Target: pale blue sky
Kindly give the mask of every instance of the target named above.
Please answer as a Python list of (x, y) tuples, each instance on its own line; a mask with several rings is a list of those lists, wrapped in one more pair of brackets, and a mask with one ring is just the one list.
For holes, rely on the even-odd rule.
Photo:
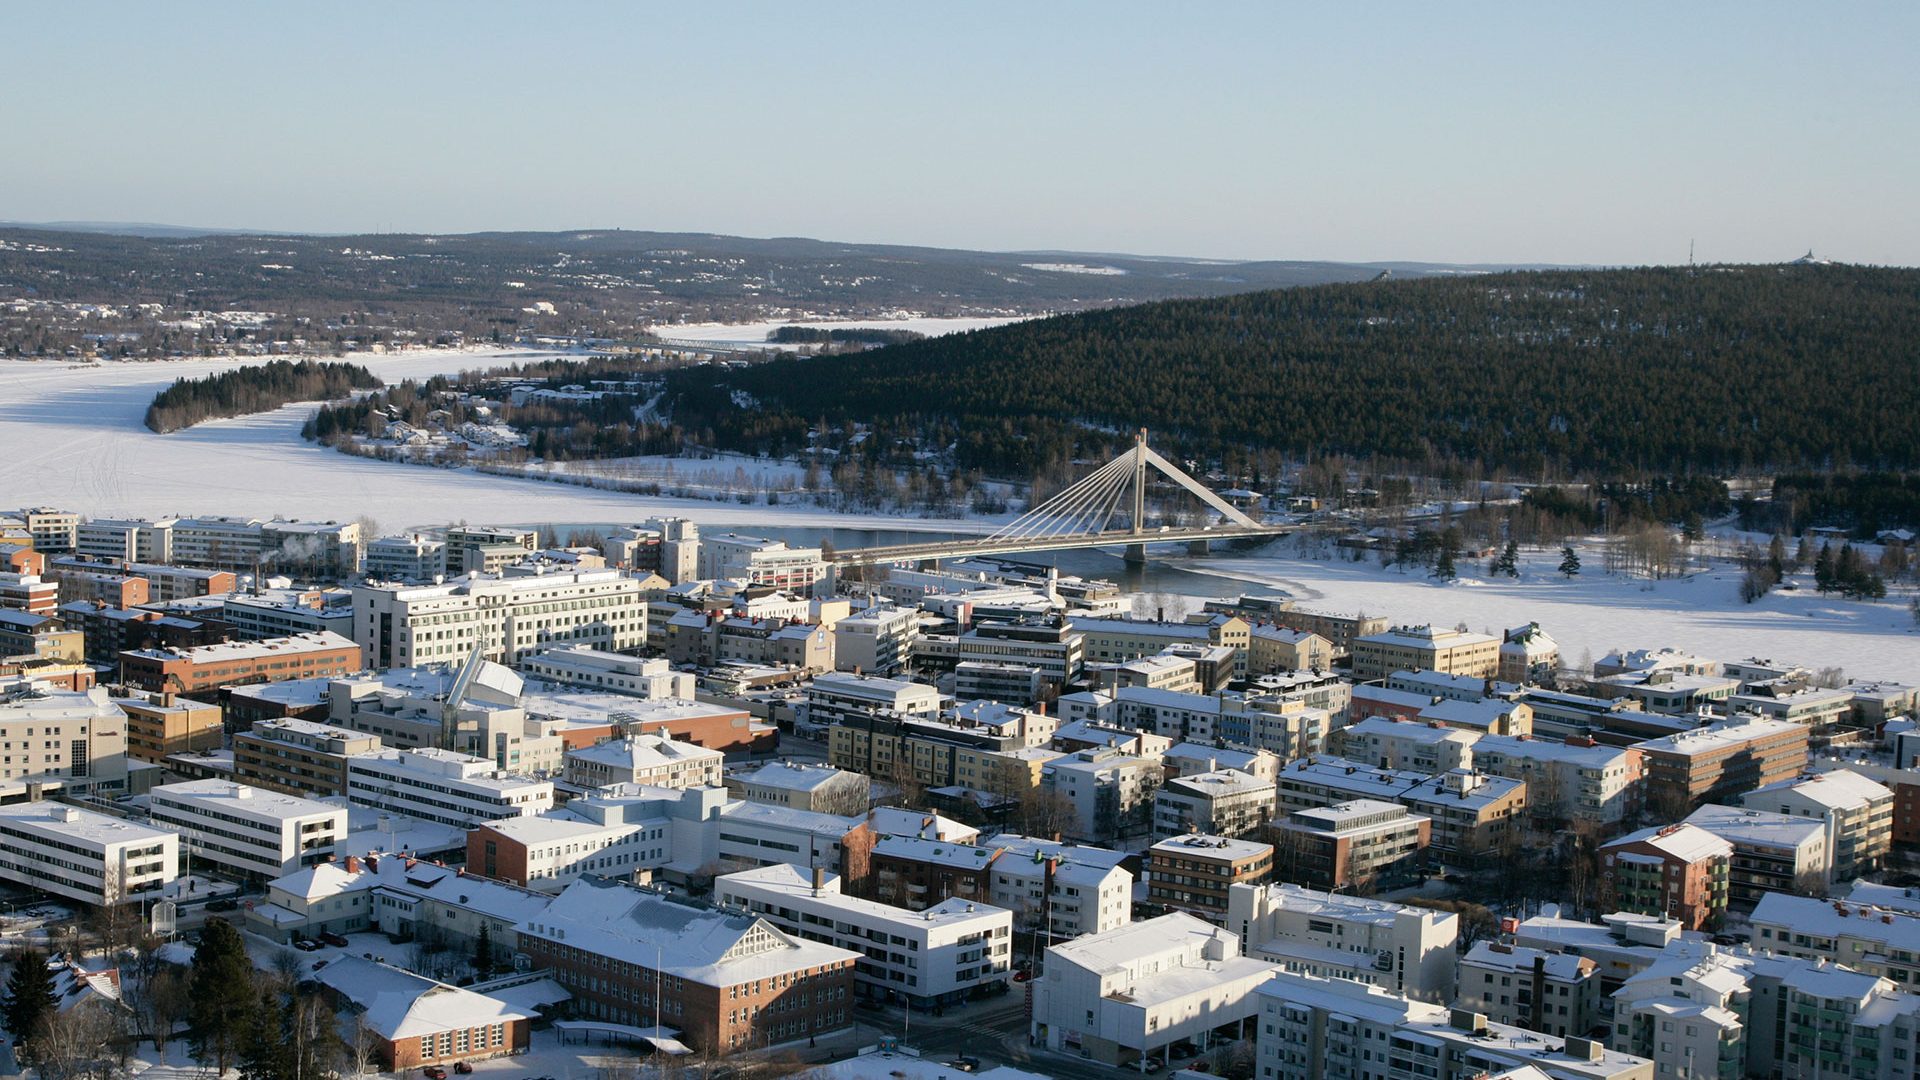
[(11, 4), (0, 22), (0, 219), (129, 221), (322, 231), (626, 228), (779, 235), (995, 249), (1079, 249), (1240, 258), (1630, 263), (1684, 262), (1692, 238), (1702, 260), (1780, 260), (1807, 250), (1844, 261), (1920, 264), (1920, 3), (1113, 4), (1050, 3), (440, 4), (391, 1), (379, 4)]

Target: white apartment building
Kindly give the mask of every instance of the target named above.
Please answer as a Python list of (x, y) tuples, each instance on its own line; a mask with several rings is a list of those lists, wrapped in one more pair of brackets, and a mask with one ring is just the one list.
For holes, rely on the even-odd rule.
[(1751, 808), (1704, 804), (1683, 820), (1685, 824), (1697, 826), (1731, 844), (1733, 851), (1729, 872), (1729, 905), (1744, 909), (1751, 908), (1768, 892), (1789, 892), (1807, 895), (1824, 895), (1831, 881), (1831, 862), (1826, 825), (1819, 820)]
[(694, 698), (696, 680), (694, 674), (675, 671), (671, 662), (663, 658), (644, 658), (592, 648), (584, 645), (569, 645), (539, 650), (524, 657), (518, 668), (529, 678), (636, 697), (645, 700)]
[(158, 786), (151, 791), (151, 821), (178, 833), (190, 859), (212, 863), (240, 877), (273, 879), (332, 858), (336, 843), (348, 833), (348, 811), (346, 807), (216, 779), (208, 779)]
[(354, 586), (354, 639), (360, 643), (367, 667), (379, 669), (464, 660), (478, 647), (487, 658), (513, 665), (529, 654), (553, 645), (578, 644), (619, 652), (645, 645), (647, 604), (641, 598), (641, 581), (616, 570), (596, 569), (512, 577), (468, 576), (437, 585), (413, 586), (367, 583)]
[(93, 519), (79, 523), (76, 531), (75, 554), (122, 562), (168, 563), (172, 561), (171, 530), (172, 520), (151, 521), (135, 519)]
[(179, 874), (179, 838), (172, 832), (67, 805), (42, 802), (26, 802), (0, 806), (0, 880), (95, 906), (155, 900)]
[(46, 554), (59, 554), (74, 551), (80, 518), (77, 513), (50, 507), (36, 507), (19, 510), (7, 516), (25, 526), (32, 538), (34, 550)]
[(363, 562), (363, 573), (368, 580), (416, 584), (430, 584), (446, 575), (447, 545), (443, 541), (417, 534), (381, 537), (366, 543)]
[(806, 593), (813, 591), (816, 584), (829, 574), (820, 548), (791, 548), (783, 541), (726, 533), (700, 537), (697, 575), (702, 579), (732, 579), (750, 585), (770, 586)]
[(1073, 818), (1063, 831), (1069, 839), (1088, 844), (1110, 844), (1126, 838), (1146, 839), (1151, 829), (1152, 808), (1164, 773), (1158, 758), (1136, 757), (1117, 748), (1083, 750), (1045, 763), (1041, 770), (1041, 787), (1065, 800), (1073, 809)]
[[(1116, 929), (1130, 923), (1134, 876), (1120, 865), (1127, 856), (1123, 852), (1004, 833), (983, 842), (1000, 853), (989, 866), (991, 903), (1013, 911), (1021, 928), (1049, 934), (1051, 939), (1065, 940)], [(1046, 888), (1049, 861), (1053, 864), (1051, 898)], [(894, 838), (921, 845), (930, 842), (916, 838)]]
[(1259, 988), (1255, 1075), (1261, 1080), (1461, 1080), (1507, 1074), (1569, 1080), (1656, 1080), (1653, 1061), (1609, 1050), (1599, 1042), (1584, 1038), (1560, 1038), (1489, 1021), (1484, 1014), (1411, 1000), (1379, 988), (1345, 980), (1282, 971)]
[(390, 749), (350, 758), (347, 762), (347, 794), (350, 801), (464, 829), (500, 819), (536, 815), (553, 806), (553, 782), (501, 772), (491, 760), (423, 746), (406, 750)]
[(899, 1000), (920, 1008), (963, 1001), (1011, 977), (1011, 911), (954, 898), (917, 912), (841, 894), (841, 878), (820, 869), (808, 874), (790, 865), (778, 864), (715, 878), (715, 902), (753, 912), (791, 935), (844, 948), (863, 955), (855, 967), (856, 981), (865, 996), (877, 1000)]
[(840, 670), (887, 676), (897, 675), (910, 661), (921, 615), (918, 608), (878, 604), (840, 620), (834, 625), (836, 667)]
[(219, 609), (221, 619), (232, 627), (235, 640), (256, 641), (309, 633), (332, 632), (345, 639), (352, 640), (353, 616), (351, 591), (342, 588), (326, 590), (273, 589), (228, 595)]
[(1459, 917), (1452, 913), (1284, 884), (1232, 884), (1228, 890), (1226, 927), (1239, 935), (1245, 954), (1274, 963), (1287, 970), (1366, 983), (1423, 1001), (1443, 1003), (1453, 999)]
[(670, 788), (708, 787), (721, 785), (724, 753), (664, 735), (633, 734), (570, 750), (565, 753), (565, 782), (581, 787), (596, 788), (619, 784), (639, 784)]
[(1893, 837), (1894, 792), (1880, 783), (1847, 769), (1839, 769), (1763, 786), (1739, 797), (1745, 807), (1823, 821), (1827, 831), (1827, 845), (1834, 880), (1849, 880), (1879, 869), (1891, 852)]
[(127, 718), (103, 686), (77, 692), (54, 689), (44, 684), (15, 682), (0, 689), (0, 787), (23, 790), (24, 783), (40, 779), (67, 790), (121, 792), (127, 785)]
[(1771, 892), (1760, 899), (1750, 918), (1752, 947), (1810, 960), (1829, 960), (1872, 975), (1888, 978), (1904, 990), (1920, 993), (1920, 915), (1848, 901), (1833, 901)]
[(1638, 749), (1501, 735), (1482, 735), (1472, 746), (1472, 766), (1493, 775), (1526, 781), (1530, 807), (1537, 815), (1550, 806), (1556, 816), (1569, 820), (1590, 821), (1606, 825), (1618, 823), (1638, 809), (1643, 799), (1644, 762)]
[(1489, 941), (1479, 941), (1458, 962), (1458, 1006), (1487, 1016), (1492, 1022), (1520, 1027), (1563, 1038), (1588, 1034), (1602, 1015), (1601, 980), (1597, 961), (1579, 956)]
[(1173, 1043), (1186, 1041), (1201, 1045), (1245, 1036), (1258, 1007), (1254, 992), (1275, 974), (1275, 965), (1243, 956), (1236, 935), (1186, 913), (1172, 913), (1049, 947), (1042, 976), (1032, 984), (1031, 1037), (1054, 1051), (1076, 1052), (1108, 1066), (1140, 1068), (1147, 1057), (1162, 1055)]
[(1347, 759), (1386, 769), (1409, 770), (1431, 774), (1474, 767), (1473, 749), (1481, 734), (1435, 723), (1423, 723), (1376, 716), (1363, 719), (1337, 731), (1330, 743), (1330, 751)]
[(1161, 838), (1192, 833), (1238, 838), (1247, 837), (1263, 829), (1274, 815), (1277, 791), (1274, 781), (1229, 768), (1167, 779), (1156, 793), (1154, 804), (1154, 833)]
[(637, 873), (664, 865), (671, 858), (672, 842), (665, 818), (631, 823), (617, 817), (605, 821), (573, 816), (562, 812), (498, 820), (485, 824), (469, 834), (466, 869), (486, 877), (510, 879), (538, 891), (556, 892), (585, 875), (632, 880)]
[(519, 773), (557, 771), (562, 765), (565, 742), (521, 706), (524, 683), (518, 674), (498, 664), (482, 661), (457, 702), (452, 700), (463, 669), (450, 664), (400, 669), (333, 680), (327, 686), (330, 724), (379, 737), (387, 746), (404, 749), (420, 747), (449, 747), (466, 754), (489, 758), (502, 770)]

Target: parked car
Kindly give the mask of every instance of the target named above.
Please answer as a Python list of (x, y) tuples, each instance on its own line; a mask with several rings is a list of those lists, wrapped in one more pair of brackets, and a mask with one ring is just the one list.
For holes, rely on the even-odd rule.
[(206, 909), (211, 912), (229, 912), (237, 910), (239, 906), (235, 900), (223, 897), (212, 901), (206, 905)]
[(294, 948), (300, 951), (307, 952), (317, 951), (322, 947), (319, 942), (309, 939), (302, 938), (296, 940), (292, 943)]
[(349, 942), (347, 938), (335, 932), (324, 932), (319, 936), (319, 940), (328, 946), (339, 947), (344, 947), (348, 946)]
[(472, 1065), (465, 1061), (460, 1061), (455, 1063), (453, 1069), (454, 1073), (463, 1075), (473, 1073), (474, 1069)]
[(422, 1075), (428, 1078), (428, 1080), (445, 1080), (448, 1074), (444, 1068), (436, 1065), (431, 1065), (423, 1068)]

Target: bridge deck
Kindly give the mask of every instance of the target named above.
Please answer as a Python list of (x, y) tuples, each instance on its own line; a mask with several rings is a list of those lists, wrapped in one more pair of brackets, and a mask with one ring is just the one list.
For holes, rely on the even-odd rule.
[(840, 565), (872, 565), (891, 562), (945, 559), (984, 555), (1013, 554), (1141, 544), (1157, 544), (1278, 537), (1297, 531), (1298, 526), (1289, 524), (1253, 527), (1233, 526), (1169, 528), (1137, 533), (1127, 530), (1048, 537), (1031, 537), (1000, 539), (954, 540), (833, 551), (827, 560)]

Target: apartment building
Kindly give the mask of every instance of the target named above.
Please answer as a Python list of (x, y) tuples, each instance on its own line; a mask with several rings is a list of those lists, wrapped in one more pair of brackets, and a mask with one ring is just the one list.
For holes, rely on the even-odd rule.
[(1823, 895), (1831, 879), (1831, 864), (1826, 827), (1821, 821), (1766, 811), (1709, 804), (1696, 809), (1684, 822), (1702, 829), (1727, 842), (1732, 848), (1729, 876), (1729, 906), (1748, 911), (1768, 892), (1785, 892), (1803, 895)]
[(1331, 666), (1335, 653), (1333, 644), (1321, 635), (1308, 631), (1262, 623), (1250, 626), (1246, 672), (1250, 677), (1280, 672), (1325, 670)]
[(1417, 722), (1432, 723), (1482, 734), (1515, 737), (1529, 736), (1533, 730), (1531, 706), (1523, 701), (1511, 701), (1497, 696), (1475, 700), (1442, 699), (1420, 710), (1414, 718)]
[(1239, 935), (1245, 954), (1275, 963), (1285, 970), (1369, 983), (1423, 1001), (1443, 1003), (1453, 1000), (1459, 917), (1452, 913), (1307, 888), (1293, 883), (1237, 884), (1229, 888), (1225, 926)]
[(7, 516), (23, 524), (32, 540), (33, 549), (43, 553), (52, 554), (71, 552), (75, 547), (80, 518), (77, 513), (50, 507), (37, 507), (19, 510)]
[(322, 797), (347, 795), (347, 760), (384, 749), (380, 737), (344, 729), (318, 722), (294, 718), (257, 720), (250, 729), (236, 734), (233, 740), (235, 778), (250, 785), (284, 793)]
[(174, 833), (69, 805), (34, 801), (0, 805), (0, 880), (95, 907), (154, 901), (179, 874), (179, 839)]
[(1363, 891), (1413, 883), (1426, 866), (1432, 819), (1410, 814), (1404, 805), (1372, 799), (1357, 799), (1328, 806), (1293, 811), (1272, 830), (1276, 851), (1276, 872), (1285, 878), (1324, 889), (1348, 888)]
[(79, 523), (76, 529), (73, 553), (80, 556), (122, 563), (170, 563), (172, 559), (171, 536), (172, 520), (150, 521), (134, 519), (92, 519)]
[(1077, 1053), (1100, 1064), (1138, 1070), (1148, 1057), (1165, 1057), (1169, 1046), (1182, 1042), (1203, 1045), (1243, 1038), (1251, 1032), (1257, 1007), (1255, 991), (1275, 974), (1273, 964), (1241, 955), (1238, 938), (1231, 932), (1184, 913), (1176, 912), (1048, 947), (1043, 975), (1031, 984), (1030, 1038), (1052, 1050)]
[(126, 716), (127, 754), (132, 759), (157, 764), (176, 753), (193, 753), (222, 749), (225, 738), (221, 707), (167, 694), (114, 696), (113, 703)]
[(361, 669), (361, 650), (353, 641), (335, 633), (323, 632), (249, 642), (228, 642), (179, 649), (159, 648), (130, 650), (120, 653), (121, 678), (128, 684), (148, 692), (190, 694), (206, 692), (231, 685), (350, 674)]
[(250, 879), (273, 879), (334, 858), (335, 846), (348, 832), (346, 807), (222, 780), (207, 779), (158, 786), (151, 791), (151, 819), (154, 824), (177, 832), (190, 858), (213, 864), (227, 874)]
[(1346, 759), (1389, 770), (1409, 770), (1430, 774), (1460, 768), (1472, 768), (1476, 761), (1474, 750), (1480, 733), (1448, 727), (1442, 724), (1395, 720), (1378, 716), (1364, 719), (1338, 730), (1330, 740), (1329, 751)]
[(588, 789), (621, 784), (640, 784), (670, 788), (720, 786), (724, 756), (721, 752), (661, 735), (631, 734), (585, 747), (565, 751), (565, 782)]
[(1352, 643), (1353, 678), (1357, 681), (1380, 680), (1400, 670), (1424, 670), (1485, 679), (1494, 678), (1498, 673), (1501, 639), (1482, 634), (1423, 625), (1405, 627), (1355, 638)]
[(1704, 802), (1730, 799), (1757, 788), (1797, 776), (1807, 766), (1809, 730), (1804, 725), (1784, 720), (1768, 720), (1742, 715), (1720, 723), (1711, 724), (1661, 738), (1641, 742), (1637, 747), (1644, 759), (1647, 805), (1682, 813)]
[(1900, 908), (1879, 906), (1852, 900), (1831, 900), (1773, 892), (1762, 897), (1749, 918), (1753, 947), (1783, 955), (1840, 964), (1872, 976), (1887, 978), (1908, 993), (1920, 993), (1920, 913)]
[[(522, 555), (532, 553), (540, 546), (538, 530), (485, 526), (458, 526), (448, 528), (444, 534), (444, 564), (448, 575), (457, 576), (478, 573), (497, 573), (499, 562), (516, 560)], [(487, 565), (490, 554), (496, 565), (491, 570)]]
[(366, 544), (363, 559), (363, 573), (368, 580), (412, 584), (431, 584), (447, 575), (447, 543), (419, 534), (377, 537)]
[(1623, 910), (1678, 919), (1689, 930), (1717, 929), (1727, 909), (1733, 848), (1729, 842), (1697, 826), (1682, 823), (1648, 828), (1621, 837), (1599, 847), (1600, 882), (1603, 910)]
[(1262, 1080), (1399, 1080), (1406, 1077), (1453, 1080), (1493, 1077), (1527, 1080), (1655, 1080), (1653, 1061), (1607, 1049), (1602, 1043), (1582, 1037), (1558, 1037), (1490, 1021), (1485, 1014), (1416, 1001), (1364, 983), (1281, 971), (1257, 989), (1256, 1075)]
[(1465, 769), (1433, 774), (1412, 770), (1379, 769), (1337, 757), (1315, 757), (1294, 762), (1280, 772), (1277, 784), (1278, 814), (1365, 798), (1398, 803), (1430, 822), (1429, 855), (1455, 865), (1467, 865), (1500, 850), (1516, 836), (1530, 797), (1526, 782)]
[(1152, 808), (1164, 774), (1158, 758), (1139, 757), (1115, 748), (1083, 750), (1046, 762), (1041, 769), (1041, 787), (1072, 807), (1071, 819), (1061, 831), (1066, 838), (1082, 843), (1111, 846), (1118, 841), (1147, 836), (1151, 831)]
[(332, 632), (349, 638), (353, 631), (352, 593), (347, 588), (328, 589), (270, 589), (228, 596), (220, 609), (221, 618), (232, 630), (234, 637), (242, 641), (260, 640), (306, 633)]
[(1739, 680), (1716, 675), (1690, 674), (1669, 668), (1619, 673), (1596, 681), (1597, 692), (1605, 697), (1629, 698), (1646, 711), (1670, 716), (1693, 716), (1704, 710), (1725, 711), (1727, 701), (1739, 689)]
[(961, 1002), (984, 995), (1011, 977), (1011, 911), (984, 904), (952, 898), (914, 911), (842, 893), (842, 879), (820, 868), (807, 873), (783, 863), (715, 878), (715, 902), (752, 913), (795, 937), (866, 954), (855, 965), (856, 984), (862, 996), (879, 1001), (896, 1001), (921, 1009)]
[(542, 911), (516, 927), (521, 951), (572, 995), (573, 1013), (580, 1019), (638, 1027), (668, 1026), (689, 1046), (718, 1053), (830, 1035), (853, 1024), (854, 967), (866, 954), (788, 934), (764, 918), (711, 908), (620, 883), (586, 879), (571, 884)]
[[(523, 682), (517, 674), (488, 660), (471, 669), (446, 665), (390, 670), (383, 673), (336, 680), (328, 685), (328, 720), (335, 725), (378, 736), (392, 748), (436, 747), (492, 759), (498, 768), (512, 772), (547, 772), (560, 770), (567, 740), (550, 729), (562, 726), (532, 718), (522, 704)], [(582, 739), (615, 733), (606, 708), (600, 711)], [(654, 703), (631, 702), (636, 709), (645, 709)]]
[(646, 645), (646, 605), (641, 596), (641, 582), (616, 570), (599, 569), (510, 577), (471, 575), (438, 585), (414, 586), (367, 583), (354, 586), (354, 638), (363, 648), (364, 666), (372, 668), (404, 667), (434, 662), (460, 662), (478, 649), (488, 659), (512, 665), (534, 652), (557, 645), (578, 644), (619, 653)]
[(836, 622), (833, 629), (835, 666), (837, 670), (891, 677), (900, 673), (910, 661), (914, 640), (917, 635), (921, 614), (918, 608), (878, 604)]
[(32, 782), (70, 791), (118, 794), (127, 790), (128, 752), (126, 717), (105, 688), (96, 687), (83, 691), (64, 691), (28, 681), (0, 687), (0, 790), (25, 793)]
[(454, 752), (425, 747), (405, 750), (385, 749), (347, 759), (347, 795), (355, 803), (384, 807), (412, 817), (466, 829), (498, 819), (536, 815), (553, 806), (553, 782), (503, 772), (491, 761)]
[(1474, 766), (1490, 774), (1522, 780), (1528, 785), (1529, 805), (1536, 817), (1597, 823), (1604, 828), (1616, 827), (1640, 809), (1645, 792), (1645, 764), (1641, 750), (1602, 745), (1590, 738), (1572, 738), (1564, 740), (1486, 736), (1474, 742), (1472, 750)]
[(1188, 912), (1218, 924), (1227, 921), (1231, 889), (1237, 885), (1252, 885), (1265, 881), (1275, 868), (1273, 846), (1264, 842), (1195, 834), (1187, 834), (1165, 838), (1148, 848), (1144, 863), (1148, 903), (1163, 909)]
[(1161, 837), (1192, 833), (1238, 838), (1249, 837), (1263, 831), (1275, 812), (1275, 781), (1228, 768), (1179, 776), (1165, 781), (1154, 796), (1154, 832)]
[(1491, 941), (1477, 941), (1458, 963), (1458, 1006), (1487, 1016), (1490, 1021), (1561, 1037), (1581, 1037), (1592, 1031), (1605, 1003), (1597, 961), (1583, 957)]
[(1131, 917), (1133, 875), (1123, 868), (1124, 853), (1002, 833), (984, 844), (966, 844), (920, 836), (885, 836), (874, 844), (871, 860), (875, 899), (912, 910), (954, 899), (984, 903), (1013, 912), (1015, 931), (1068, 939), (1125, 925)]
[(44, 578), (36, 574), (0, 570), (0, 610), (22, 612), (35, 616), (51, 616), (60, 603), (61, 585), (55, 580)]
[(1892, 851), (1895, 796), (1891, 789), (1854, 771), (1838, 769), (1765, 785), (1740, 796), (1740, 806), (1820, 821), (1825, 827), (1832, 880), (1845, 882), (1880, 870)]

